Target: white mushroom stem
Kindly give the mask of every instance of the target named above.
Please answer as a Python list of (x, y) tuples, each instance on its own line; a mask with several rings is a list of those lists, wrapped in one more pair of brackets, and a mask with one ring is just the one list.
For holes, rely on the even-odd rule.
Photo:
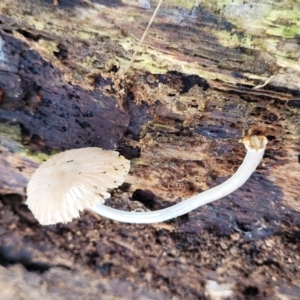
[(156, 211), (146, 212), (131, 212), (123, 211), (108, 207), (102, 204), (96, 204), (91, 209), (100, 215), (120, 222), (145, 224), (162, 222), (185, 214), (201, 206), (226, 196), (233, 192), (244, 184), (255, 170), (263, 157), (267, 140), (265, 136), (253, 136), (244, 138), (243, 142), (247, 150), (247, 153), (242, 163), (234, 175), (223, 183), (215, 187), (194, 196), (182, 202), (170, 207)]
[(135, 49), (134, 53), (131, 58), (130, 61), (125, 69), (123, 70), (120, 69), (121, 74), (126, 74), (132, 65), (142, 44), (143, 44), (144, 40), (155, 17), (162, 3), (162, 0), (159, 0), (159, 1), (155, 10), (144, 32), (142, 37), (137, 46)]

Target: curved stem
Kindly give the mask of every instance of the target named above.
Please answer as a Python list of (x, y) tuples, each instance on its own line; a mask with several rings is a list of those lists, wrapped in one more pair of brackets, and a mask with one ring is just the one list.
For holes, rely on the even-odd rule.
[(244, 184), (255, 170), (263, 157), (267, 139), (262, 136), (251, 136), (253, 137), (243, 139), (244, 144), (247, 149), (247, 153), (242, 163), (234, 175), (223, 183), (217, 186), (192, 197), (182, 202), (170, 207), (156, 211), (146, 212), (133, 212), (123, 211), (108, 207), (102, 204), (98, 204), (92, 207), (92, 210), (102, 216), (118, 221), (128, 223), (137, 223), (144, 224), (162, 222), (185, 214), (197, 208), (198, 207), (219, 199), (233, 192)]

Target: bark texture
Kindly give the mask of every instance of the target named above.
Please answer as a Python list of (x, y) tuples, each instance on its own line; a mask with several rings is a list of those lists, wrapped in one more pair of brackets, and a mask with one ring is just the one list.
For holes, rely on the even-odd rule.
[[(64, 0), (56, 1), (2, 0), (0, 4), (0, 262), (0, 286), (7, 299), (21, 299), (26, 295), (31, 299), (100, 299), (142, 299), (298, 299), (300, 279), (299, 273), (300, 201), (299, 190), (300, 164), (300, 38), (299, 3), (295, 1), (220, 1), (216, 3), (209, 1), (165, 1), (130, 71), (125, 75), (119, 71), (125, 68), (157, 2), (151, 2), (151, 9), (144, 9), (149, 1)], [(121, 224), (85, 212), (80, 219), (64, 225), (41, 227), (24, 204), (28, 179), (40, 162), (51, 154), (61, 150), (91, 146), (117, 150), (133, 163), (127, 183), (114, 192), (107, 204), (122, 209), (160, 209), (220, 183), (233, 173), (243, 159), (246, 150), (239, 141), (245, 134), (265, 134), (269, 141), (263, 163), (243, 187), (231, 195), (170, 222), (145, 226)]]

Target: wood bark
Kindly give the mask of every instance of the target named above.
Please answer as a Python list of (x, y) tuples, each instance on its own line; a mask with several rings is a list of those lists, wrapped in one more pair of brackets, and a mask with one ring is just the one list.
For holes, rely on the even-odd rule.
[[(45, 295), (52, 299), (98, 299), (101, 292), (103, 299), (223, 299), (298, 299), (300, 278), (299, 220), (300, 104), (300, 24), (298, 14), (300, 6), (297, 1), (267, 2), (253, 1), (200, 1), (165, 1), (131, 69), (125, 75), (120, 72), (126, 66), (149, 20), (157, 2), (151, 2), (151, 9), (140, 8), (142, 1), (40, 1), (2, 0), (0, 4), (0, 219), (0, 285), (9, 299), (21, 299), (25, 292), (33, 300)], [(240, 140), (244, 135), (265, 134), (269, 141), (263, 162), (247, 183), (232, 195), (198, 209), (186, 216), (165, 223), (146, 226), (121, 224), (85, 212), (80, 219), (64, 225), (41, 227), (24, 204), (28, 179), (39, 163), (52, 154), (65, 149), (93, 146), (117, 150), (133, 162), (126, 184), (114, 192), (107, 204), (122, 209), (160, 209), (220, 183), (230, 176), (242, 161), (245, 150)], [(10, 283), (13, 276), (21, 284), (14, 286)], [(58, 279), (65, 283), (59, 286)]]

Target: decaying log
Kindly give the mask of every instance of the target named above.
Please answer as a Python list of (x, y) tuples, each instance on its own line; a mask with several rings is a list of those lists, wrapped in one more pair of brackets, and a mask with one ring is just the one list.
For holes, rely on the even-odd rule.
[[(157, 2), (151, 2), (151, 9), (145, 9), (149, 1), (61, 0), (57, 2), (37, 0), (17, 1), (2, 0), (0, 6), (0, 249), (0, 286), (7, 294), (6, 299), (19, 298), (33, 286), (36, 290), (29, 299), (39, 299), (46, 294), (50, 298), (73, 299), (77, 295), (86, 295), (85, 299), (97, 299), (100, 292), (105, 300), (120, 297), (127, 299), (219, 299), (224, 296), (230, 299), (298, 299), (299, 291), (300, 163), (300, 42), (299, 3), (291, 1), (261, 3), (257, 1), (212, 2), (206, 1), (165, 1), (131, 69), (124, 76), (119, 70), (125, 68)], [(254, 133), (265, 134), (269, 141), (263, 163), (243, 187), (231, 195), (170, 222), (146, 226), (121, 224), (84, 212), (82, 218), (69, 224), (43, 227), (37, 223), (25, 205), (27, 181), (38, 165), (51, 154), (67, 149), (93, 146), (117, 150), (133, 163), (126, 184), (114, 192), (107, 204), (122, 209), (160, 209), (222, 182), (236, 170), (246, 150), (239, 141), (243, 136)], [(17, 288), (8, 284), (12, 275), (20, 283)], [(56, 293), (57, 277), (66, 281)], [(77, 286), (80, 280), (86, 287)]]

